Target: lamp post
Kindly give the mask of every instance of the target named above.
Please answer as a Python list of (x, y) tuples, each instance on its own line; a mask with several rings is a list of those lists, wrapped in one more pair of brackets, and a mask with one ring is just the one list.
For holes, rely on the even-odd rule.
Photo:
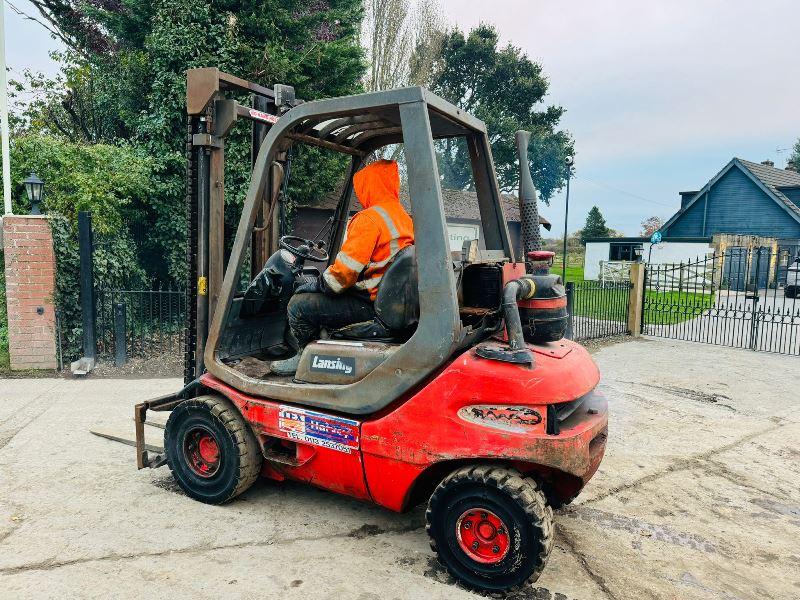
[(12, 213), (10, 170), (9, 131), (8, 116), (7, 81), (5, 51), (4, 2), (0, 1), (0, 155), (2, 159), (2, 167), (4, 214), (11, 215)]
[(569, 197), (570, 193), (570, 183), (572, 167), (574, 163), (574, 158), (569, 155), (565, 157), (565, 163), (568, 169), (567, 176), (566, 198), (565, 207), (564, 237), (563, 242), (562, 280), (566, 283), (567, 246), (568, 228)]
[(44, 183), (34, 172), (31, 172), (29, 176), (23, 182), (30, 205), (30, 215), (40, 215), (41, 213), (39, 206), (42, 198)]

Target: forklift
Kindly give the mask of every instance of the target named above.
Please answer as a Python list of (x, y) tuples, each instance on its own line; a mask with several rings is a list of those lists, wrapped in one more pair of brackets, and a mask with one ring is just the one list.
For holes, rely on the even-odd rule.
[[(538, 579), (554, 542), (553, 511), (573, 500), (598, 469), (607, 442), (607, 401), (597, 390), (600, 372), (584, 347), (564, 338), (566, 303), (562, 279), (547, 272), (548, 253), (541, 252), (536, 197), (527, 160), (528, 132), (517, 132), (521, 172), (520, 194), (525, 262), (512, 250), (484, 122), (418, 86), (303, 103), (288, 85), (265, 88), (211, 68), (189, 70), (187, 84), (187, 216), (190, 231), (188, 257), (192, 310), (188, 322), (184, 389), (135, 406), (137, 468), (168, 466), (179, 486), (194, 500), (220, 505), (245, 492), (259, 478), (299, 481), (399, 512), (427, 502), (426, 527), (437, 559), (456, 580), (474, 591), (504, 592)], [(331, 264), (342, 243), (354, 200), (352, 176), (383, 148), (403, 144), (416, 244), (395, 254), (377, 292), (374, 321), (325, 332), (302, 350), (299, 368), (293, 377), (271, 374), (268, 364), (288, 355), (286, 306), (299, 282), (320, 274), (317, 265)], [(310, 240), (288, 234), (283, 219), (292, 158), (298, 145), (310, 145), (348, 158), (342, 192), (327, 231)], [(451, 253), (434, 144), (443, 138), (460, 138), (468, 149), (481, 218), (481, 239), (465, 242), (462, 252)], [(224, 234), (224, 151), (227, 134), (240, 119), (250, 123), (253, 143), (251, 180), (233, 242), (227, 249)], [(143, 440), (148, 411), (169, 411), (162, 452), (156, 453)], [(251, 106), (237, 102), (250, 93)]]

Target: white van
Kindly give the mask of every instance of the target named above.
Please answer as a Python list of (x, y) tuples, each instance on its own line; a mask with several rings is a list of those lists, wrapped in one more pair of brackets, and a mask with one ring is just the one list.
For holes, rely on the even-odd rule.
[(786, 284), (784, 290), (786, 298), (797, 298), (800, 291), (800, 256), (798, 256), (788, 267), (787, 271)]

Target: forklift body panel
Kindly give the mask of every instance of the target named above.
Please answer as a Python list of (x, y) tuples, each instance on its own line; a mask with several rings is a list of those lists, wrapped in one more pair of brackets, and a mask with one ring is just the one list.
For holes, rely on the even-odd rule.
[[(244, 394), (212, 376), (204, 374), (199, 383), (231, 399), (252, 426), (265, 455), (263, 475), (275, 479), (303, 481), (325, 489), (374, 502), (397, 512), (410, 508), (411, 492), (422, 474), (438, 465), (451, 465), (459, 461), (512, 463), (522, 471), (546, 468), (585, 484), (595, 472), (604, 453), (608, 420), (606, 399), (594, 390), (599, 374), (584, 347), (565, 340), (540, 346), (529, 346), (537, 355), (537, 366), (522, 378), (518, 365), (498, 363), (478, 357), (473, 348), (458, 356), (420, 390), (384, 412), (361, 419)], [(553, 425), (548, 419), (559, 420), (555, 430)], [(494, 385), (485, 385), (490, 376)]]

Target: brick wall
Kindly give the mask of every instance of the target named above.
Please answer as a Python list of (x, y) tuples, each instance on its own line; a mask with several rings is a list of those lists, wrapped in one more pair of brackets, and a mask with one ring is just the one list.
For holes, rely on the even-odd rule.
[(30, 369), (55, 369), (57, 365), (56, 356), (54, 295), (55, 291), (55, 260), (51, 229), (45, 216), (4, 216), (3, 221), (3, 243), (6, 278), (10, 358), (11, 368), (15, 370)]

